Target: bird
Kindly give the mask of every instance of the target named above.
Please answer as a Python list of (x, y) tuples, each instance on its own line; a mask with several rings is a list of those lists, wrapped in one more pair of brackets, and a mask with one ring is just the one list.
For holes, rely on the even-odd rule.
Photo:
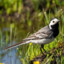
[[(57, 36), (59, 33), (59, 22), (60, 20), (56, 18), (52, 18), (54, 19), (51, 19), (49, 24), (46, 26), (42, 28), (36, 32), (27, 37), (28, 38), (23, 39), (23, 41), (19, 43), (17, 43), (6, 48), (5, 47), (5, 51), (6, 49), (10, 49), (18, 46), (30, 43), (39, 44), (41, 45), (40, 49), (43, 54), (42, 49), (42, 47), (44, 51), (45, 49), (44, 50), (44, 45), (49, 43), (53, 41)], [(46, 52), (47, 51), (45, 51), (45, 52)]]

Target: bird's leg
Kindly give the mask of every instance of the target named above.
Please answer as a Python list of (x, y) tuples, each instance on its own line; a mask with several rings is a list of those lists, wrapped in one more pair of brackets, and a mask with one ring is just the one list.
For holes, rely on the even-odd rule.
[(44, 49), (44, 45), (42, 43), (40, 49), (42, 54), (43, 53), (44, 54), (42, 50), (42, 48), (45, 52), (46, 54), (46, 50)]

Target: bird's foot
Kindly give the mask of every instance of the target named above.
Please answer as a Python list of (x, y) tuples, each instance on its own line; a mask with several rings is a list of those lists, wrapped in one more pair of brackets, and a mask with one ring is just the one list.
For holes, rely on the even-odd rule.
[[(44, 50), (44, 45), (41, 45), (40, 50), (42, 54), (46, 54), (47, 53), (45, 49)], [(43, 48), (43, 52), (42, 50)]]
[[(44, 49), (40, 47), (40, 50), (43, 55), (47, 53), (45, 49)], [(41, 50), (43, 49), (43, 51)]]

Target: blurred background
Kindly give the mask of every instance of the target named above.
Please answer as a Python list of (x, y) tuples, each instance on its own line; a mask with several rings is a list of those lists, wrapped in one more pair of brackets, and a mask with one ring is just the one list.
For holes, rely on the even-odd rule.
[[(53, 49), (54, 48), (61, 47), (62, 47), (61, 49), (59, 48), (59, 51), (58, 49), (56, 54), (60, 54), (60, 60), (58, 57), (56, 60), (57, 64), (64, 64), (64, 55), (63, 57), (64, 53), (64, 0), (0, 0), (0, 63), (11, 64), (29, 64), (29, 61), (33, 59), (35, 57), (41, 53), (40, 51), (40, 47), (37, 43), (37, 45), (33, 44), (29, 43), (31, 44), (24, 45), (8, 50), (5, 51), (4, 48), (5, 48), (16, 43), (18, 43), (22, 41), (22, 39), (23, 39), (27, 37), (31, 34), (35, 32), (46, 25), (48, 25), (50, 20), (54, 17), (57, 17), (60, 21), (60, 28), (59, 26), (60, 31), (59, 29), (60, 32), (58, 36), (52, 43), (45, 45), (45, 47), (43, 47), (47, 50), (45, 51), (49, 51)], [(52, 62), (53, 57), (50, 58), (46, 57), (48, 59), (44, 61), (47, 62), (45, 61), (50, 60), (46, 63), (50, 64), (51, 60)]]

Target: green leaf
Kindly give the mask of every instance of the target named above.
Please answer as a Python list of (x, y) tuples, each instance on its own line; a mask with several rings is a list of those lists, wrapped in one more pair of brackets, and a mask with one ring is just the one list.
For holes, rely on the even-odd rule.
[(11, 8), (7, 8), (7, 14), (10, 14), (11, 12)]

